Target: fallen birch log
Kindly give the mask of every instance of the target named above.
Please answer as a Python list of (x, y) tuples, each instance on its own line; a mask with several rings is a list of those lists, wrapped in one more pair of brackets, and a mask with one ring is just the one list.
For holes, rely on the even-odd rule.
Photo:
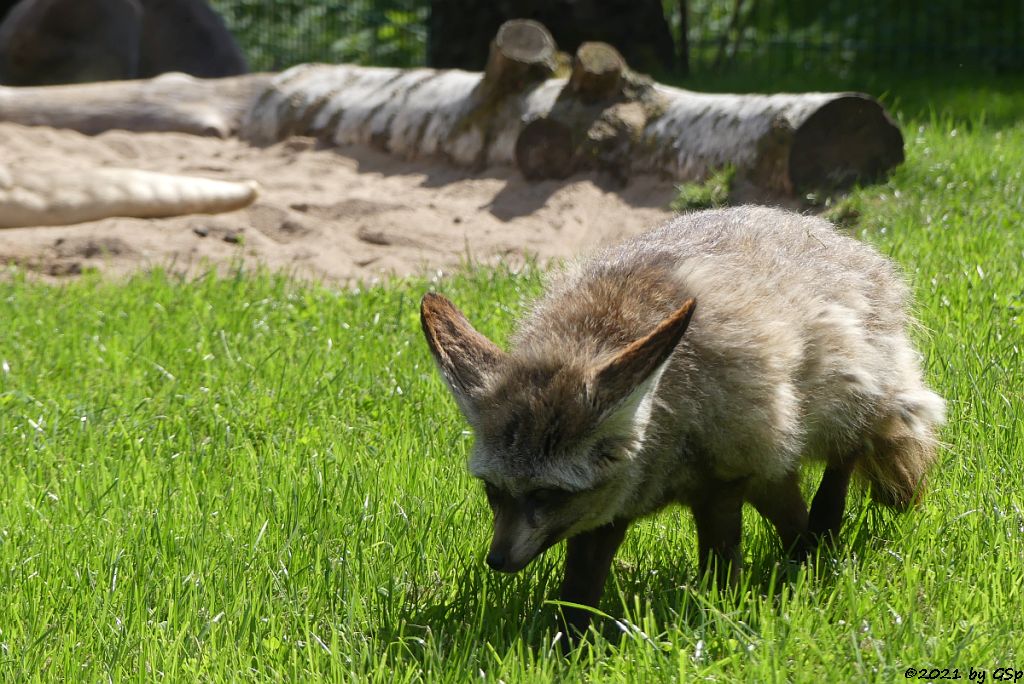
[[(817, 93), (762, 95), (703, 94), (654, 83), (629, 71), (613, 49), (584, 43), (577, 54), (572, 77), (519, 81), (518, 88), (498, 87), (499, 75), (449, 70), (376, 68), (345, 65), (299, 65), (276, 76), (242, 119), (239, 136), (253, 144), (271, 144), (292, 135), (314, 136), (338, 145), (365, 144), (407, 158), (438, 156), (475, 169), (516, 163), (528, 178), (558, 178), (588, 167), (608, 170), (625, 180), (634, 173), (660, 173), (678, 181), (698, 181), (728, 164), (757, 186), (778, 194), (846, 188), (854, 183), (875, 180), (903, 161), (903, 138), (898, 128), (876, 99), (860, 93)], [(489, 66), (509, 61), (494, 58), (495, 41)]]
[(577, 53), (572, 78), (547, 78), (554, 67), (553, 42), (536, 22), (509, 22), (492, 45), (492, 57), (484, 74), (454, 70), (378, 68), (347, 65), (300, 65), (275, 76), (260, 74), (209, 81), (176, 75), (145, 81), (22, 89), (0, 88), (0, 120), (73, 128), (90, 134), (116, 127), (134, 131), (169, 130), (218, 135), (236, 134), (254, 145), (272, 144), (293, 135), (313, 136), (337, 145), (364, 144), (406, 158), (436, 157), (478, 170), (496, 165), (516, 164), (528, 178), (559, 178), (585, 169), (605, 169), (624, 181), (635, 173), (658, 173), (678, 181), (699, 181), (723, 166), (734, 165), (739, 176), (772, 193), (787, 194), (839, 189), (878, 178), (903, 160), (903, 138), (898, 128), (876, 99), (860, 93), (817, 93), (762, 95), (701, 94), (655, 83), (630, 71), (611, 47), (585, 43)]
[(219, 213), (244, 207), (253, 202), (257, 194), (255, 182), (239, 183), (127, 169), (105, 168), (83, 170), (29, 169), (14, 169), (0, 164), (0, 228), (72, 224), (115, 216), (153, 218), (200, 213)]

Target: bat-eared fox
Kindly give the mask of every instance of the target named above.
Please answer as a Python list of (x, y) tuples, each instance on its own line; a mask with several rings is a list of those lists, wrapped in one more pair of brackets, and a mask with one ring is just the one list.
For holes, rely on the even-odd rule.
[[(944, 401), (924, 385), (918, 356), (909, 338), (908, 288), (896, 266), (871, 247), (838, 233), (826, 220), (768, 208), (744, 207), (688, 214), (573, 264), (554, 279), (520, 322), (506, 352), (477, 331), (449, 299), (431, 292), (422, 299), (421, 322), (429, 347), (445, 381), (475, 435), (468, 470), (483, 483), (493, 514), (493, 540), (485, 562), (496, 571), (515, 573), (557, 542), (568, 540), (561, 600), (591, 606), (598, 602), (614, 556), (631, 522), (677, 501), (693, 510), (702, 572), (713, 569), (721, 581), (736, 582), (740, 564), (741, 510), (748, 502), (773, 525), (789, 552), (803, 556), (818, 539), (838, 533), (852, 474), (864, 476), (874, 501), (901, 510), (917, 500), (936, 453), (936, 429), (943, 421)], [(798, 486), (798, 470), (803, 459), (824, 461), (824, 476), (808, 510)], [(587, 629), (589, 612), (577, 609), (564, 614), (572, 633)]]

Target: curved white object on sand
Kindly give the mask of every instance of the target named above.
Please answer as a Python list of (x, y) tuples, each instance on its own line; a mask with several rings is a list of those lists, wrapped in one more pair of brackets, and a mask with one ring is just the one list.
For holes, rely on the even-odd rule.
[(259, 189), (255, 182), (232, 182), (120, 168), (64, 169), (14, 169), (0, 164), (0, 228), (73, 224), (117, 216), (144, 218), (155, 218), (190, 214), (226, 212), (247, 206), (255, 200)]

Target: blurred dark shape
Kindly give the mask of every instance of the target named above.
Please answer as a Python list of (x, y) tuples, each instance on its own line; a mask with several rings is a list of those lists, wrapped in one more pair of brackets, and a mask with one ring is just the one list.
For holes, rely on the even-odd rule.
[(432, 0), (428, 31), (427, 65), (439, 68), (459, 68), (482, 71), (487, 60), (489, 43), (502, 23), (511, 19), (533, 19), (545, 25), (552, 34), (560, 50), (572, 53), (585, 41), (600, 41), (609, 43), (619, 50), (628, 62), (641, 71), (661, 71), (674, 69), (676, 62), (676, 50), (661, 0)]
[(221, 18), (205, 0), (22, 0), (10, 9), (0, 25), (0, 83), (19, 86), (47, 85), (150, 77), (169, 71), (178, 71), (201, 77), (219, 77), (246, 73), (248, 69), (243, 55)]
[(0, 23), (4, 19), (10, 10), (17, 4), (19, 0), (0, 0)]
[(144, 78), (170, 71), (177, 71), (203, 78), (217, 78), (247, 73), (248, 66), (244, 55), (219, 14), (204, 0), (139, 0), (143, 9), (142, 32), (139, 54), (139, 76)]

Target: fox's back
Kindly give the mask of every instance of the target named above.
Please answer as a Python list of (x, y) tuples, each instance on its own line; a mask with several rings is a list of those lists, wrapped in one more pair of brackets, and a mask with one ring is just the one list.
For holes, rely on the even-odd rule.
[[(520, 326), (515, 342), (532, 345), (549, 341), (561, 347), (568, 337), (587, 345), (586, 333), (596, 320), (612, 321), (624, 328), (625, 339), (633, 339), (658, 321), (685, 296), (700, 296), (702, 314), (723, 314), (727, 311), (743, 316), (742, 322), (764, 317), (777, 318), (779, 313), (798, 318), (807, 313), (810, 301), (842, 305), (863, 313), (872, 329), (902, 329), (906, 322), (906, 286), (894, 265), (871, 247), (838, 233), (826, 220), (763, 207), (740, 207), (678, 216), (666, 224), (574, 263), (553, 278), (544, 297)], [(796, 311), (778, 312), (783, 305), (797, 304)], [(770, 304), (771, 311), (759, 309)]]
[[(870, 425), (894, 409), (890, 405), (901, 393), (923, 391), (916, 356), (907, 339), (907, 288), (896, 266), (871, 247), (841, 234), (824, 220), (768, 208), (743, 207), (679, 216), (665, 225), (574, 264), (555, 280), (516, 333), (512, 345), (526, 355), (577, 362), (607, 355), (643, 335), (690, 296), (699, 302), (690, 328), (671, 359), (659, 389), (660, 412), (655, 418), (666, 447), (679, 443), (680, 432), (710, 459), (719, 476), (740, 478), (754, 471), (771, 478), (789, 470), (802, 452), (849, 448)], [(658, 450), (657, 436), (648, 450)]]

